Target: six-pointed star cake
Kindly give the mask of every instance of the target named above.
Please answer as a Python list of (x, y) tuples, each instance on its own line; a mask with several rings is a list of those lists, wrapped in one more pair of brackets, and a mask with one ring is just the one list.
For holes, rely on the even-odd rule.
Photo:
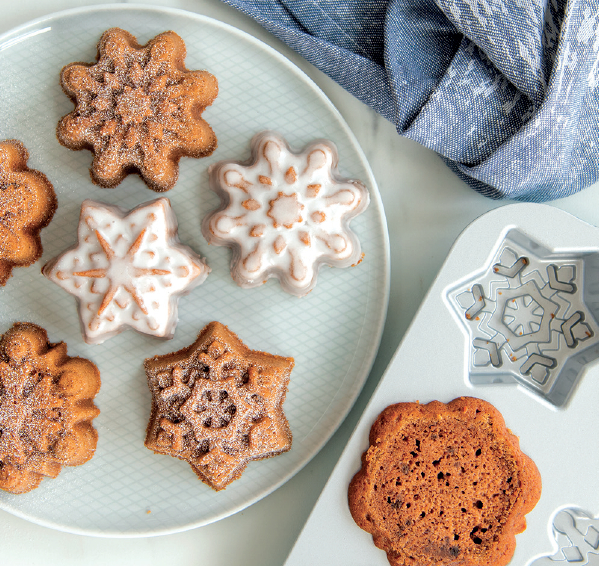
[(217, 79), (206, 71), (188, 71), (184, 65), (186, 51), (184, 42), (175, 32), (169, 31), (156, 36), (144, 46), (139, 45), (135, 37), (123, 29), (113, 28), (104, 32), (98, 45), (98, 55), (96, 64), (72, 63), (62, 69), (61, 82), (63, 89), (76, 105), (74, 111), (62, 118), (57, 127), (57, 136), (60, 143), (73, 150), (88, 149), (95, 153), (90, 175), (93, 182), (103, 187), (115, 187), (130, 172), (138, 172), (150, 188), (156, 191), (170, 190), (177, 180), (179, 159), (183, 156), (198, 157), (210, 155), (217, 146), (216, 136), (201, 114), (216, 98), (218, 91)]
[(314, 287), (319, 267), (323, 264), (339, 267), (346, 267), (359, 263), (362, 257), (360, 243), (349, 227), (349, 221), (367, 208), (370, 194), (361, 182), (342, 178), (337, 175), (337, 151), (333, 143), (323, 140), (312, 143), (300, 153), (293, 153), (283, 138), (272, 132), (261, 132), (251, 141), (252, 157), (248, 162), (221, 161), (210, 167), (210, 187), (221, 196), (221, 207), (203, 218), (202, 232), (210, 243), (232, 247), (231, 275), (238, 285), (245, 288), (258, 286), (272, 276), (280, 279), (282, 287), (290, 293), (300, 296), (307, 294)]
[(270, 457), (291, 449), (291, 432), (282, 408), (294, 359), (248, 349), (233, 332), (219, 322), (212, 322), (204, 328), (191, 346), (174, 353), (147, 359), (144, 364), (152, 397), (152, 406), (145, 444), (157, 453), (169, 455), (188, 461), (200, 479), (216, 490), (222, 489), (242, 474), (249, 461)]
[(40, 230), (51, 221), (57, 205), (55, 193), (52, 185), (43, 173), (27, 167), (28, 153), (22, 143), (16, 140), (7, 140), (0, 143), (0, 285), (4, 285), (12, 273), (13, 267), (30, 265), (38, 259), (42, 253)]
[(24, 493), (36, 488), (44, 477), (56, 477), (64, 466), (78, 466), (89, 460), (94, 454), (98, 436), (91, 422), (100, 413), (92, 401), (100, 388), (100, 375), (96, 366), (89, 360), (67, 356), (67, 348), (64, 343), (54, 344), (48, 342), (46, 331), (41, 327), (28, 323), (17, 323), (0, 338), (0, 489), (13, 493)]
[(118, 333), (127, 325), (140, 332), (163, 338), (172, 338), (178, 320), (177, 313), (178, 298), (205, 280), (210, 270), (203, 260), (188, 247), (180, 243), (177, 234), (177, 221), (168, 199), (160, 198), (138, 206), (128, 213), (118, 207), (87, 200), (82, 203), (77, 245), (46, 264), (43, 269), (44, 275), (75, 296), (79, 303), (79, 311), (84, 339), (89, 343), (98, 344)]

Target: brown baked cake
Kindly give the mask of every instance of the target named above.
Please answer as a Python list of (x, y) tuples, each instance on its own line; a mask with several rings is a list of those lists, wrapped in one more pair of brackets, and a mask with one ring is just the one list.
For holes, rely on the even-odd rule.
[(93, 456), (97, 441), (97, 434), (91, 422), (100, 413), (92, 401), (101, 386), (98, 368), (89, 360), (68, 356), (65, 343), (49, 344), (45, 329), (30, 323), (17, 323), (0, 338), (0, 489), (13, 493), (24, 493), (38, 487), (44, 476), (55, 478), (64, 466), (75, 466), (83, 464)]
[(249, 461), (271, 457), (290, 449), (292, 438), (290, 429), (282, 408), (294, 359), (248, 349), (236, 335), (220, 322), (212, 322), (205, 327), (192, 345), (177, 352), (147, 359), (144, 364), (152, 397), (152, 406), (145, 444), (151, 450), (188, 461), (199, 478), (215, 490), (221, 490), (242, 474)]
[(130, 32), (113, 27), (102, 34), (99, 44), (96, 64), (72, 63), (61, 69), (61, 84), (64, 91), (76, 105), (74, 111), (62, 118), (57, 126), (57, 136), (60, 143), (73, 150), (90, 149), (94, 154), (91, 172), (92, 181), (105, 188), (116, 187), (130, 172), (137, 172), (152, 190), (165, 191), (173, 188), (178, 176), (178, 163), (181, 156), (198, 157), (210, 155), (217, 146), (217, 139), (211, 128), (201, 115), (217, 96), (218, 86), (216, 78), (206, 71), (188, 71), (184, 64), (186, 49), (183, 41), (173, 30), (161, 33), (142, 47)]
[(31, 265), (42, 256), (40, 232), (51, 221), (57, 206), (56, 196), (52, 185), (43, 173), (26, 167), (29, 155), (23, 144), (16, 140), (0, 141), (0, 285), (5, 285), (14, 267)]
[(362, 468), (353, 478), (349, 487), (349, 507), (355, 521), (363, 529), (372, 534), (375, 545), (386, 551), (389, 562), (394, 566), (504, 566), (510, 561), (515, 549), (515, 536), (526, 528), (525, 515), (533, 509), (540, 497), (541, 479), (535, 463), (520, 451), (518, 439), (507, 429), (500, 413), (490, 403), (474, 398), (458, 398), (447, 404), (436, 401), (423, 405), (416, 403), (401, 403), (388, 407), (379, 415), (370, 432), (370, 448), (362, 455)]

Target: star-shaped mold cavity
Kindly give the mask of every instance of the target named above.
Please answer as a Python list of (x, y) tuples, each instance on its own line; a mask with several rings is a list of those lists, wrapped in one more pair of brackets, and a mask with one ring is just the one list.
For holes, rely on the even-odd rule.
[(233, 249), (231, 273), (237, 284), (245, 288), (257, 287), (271, 277), (278, 278), (286, 292), (302, 297), (313, 289), (320, 266), (324, 264), (337, 267), (347, 267), (359, 263), (362, 258), (360, 243), (349, 227), (350, 220), (365, 210), (369, 202), (369, 193), (361, 182), (340, 177), (337, 172), (338, 154), (333, 142), (322, 140), (313, 142), (300, 153), (292, 152), (284, 139), (276, 133), (267, 131), (256, 135), (251, 142), (252, 156), (248, 162), (222, 161), (210, 166), (210, 187), (221, 196), (221, 206), (204, 218), (202, 225), (203, 234), (210, 243), (227, 246)]
[(97, 441), (97, 434), (91, 422), (100, 413), (92, 401), (100, 387), (100, 375), (96, 366), (88, 360), (68, 356), (65, 343), (54, 344), (48, 343), (46, 331), (40, 327), (29, 323), (17, 323), (0, 338), (0, 489), (13, 493), (24, 493), (36, 488), (44, 477), (56, 477), (64, 466), (75, 466), (85, 463), (93, 456)]
[(44, 275), (78, 299), (82, 331), (86, 343), (98, 344), (119, 333), (127, 326), (143, 333), (162, 338), (172, 338), (178, 319), (178, 301), (180, 296), (186, 294), (205, 280), (210, 270), (202, 258), (187, 246), (180, 243), (177, 232), (177, 221), (168, 199), (160, 198), (141, 205), (128, 212), (118, 207), (89, 200), (84, 201), (81, 208), (77, 244), (46, 264), (43, 269)]
[(41, 229), (48, 225), (54, 214), (57, 204), (55, 193), (52, 185), (45, 175), (26, 166), (29, 155), (23, 144), (16, 140), (7, 140), (0, 143), (0, 285), (5, 285), (12, 272), (13, 267), (28, 266), (40, 258), (42, 254), (42, 246), (40, 236)]
[(98, 46), (98, 55), (96, 64), (72, 63), (62, 69), (61, 82), (64, 91), (76, 105), (74, 111), (62, 118), (57, 127), (57, 136), (60, 143), (73, 150), (90, 149), (95, 155), (90, 172), (93, 182), (103, 187), (116, 187), (129, 172), (137, 172), (152, 190), (165, 191), (173, 188), (178, 176), (178, 163), (181, 156), (198, 157), (210, 155), (218, 144), (213, 131), (201, 115), (217, 96), (218, 86), (216, 78), (207, 71), (188, 71), (184, 65), (186, 51), (184, 42), (177, 34), (171, 31), (160, 34), (143, 46), (128, 32), (118, 28), (112, 28), (103, 33)]
[(468, 335), (468, 371), (470, 381), (475, 384), (519, 383), (553, 405), (564, 406), (576, 387), (586, 365), (599, 357), (599, 330), (596, 294), (598, 288), (592, 283), (599, 275), (599, 255), (594, 253), (556, 253), (530, 238), (521, 231), (513, 229), (499, 244), (495, 255), (485, 267), (449, 291), (448, 298), (454, 313)]
[(282, 408), (294, 362), (292, 358), (251, 350), (232, 332), (220, 322), (212, 322), (205, 327), (191, 346), (177, 352), (147, 359), (144, 364), (152, 397), (152, 405), (145, 445), (156, 453), (168, 455), (187, 461), (200, 479), (216, 490), (221, 490), (241, 475), (250, 461), (271, 457), (290, 449), (292, 437), (290, 429)]

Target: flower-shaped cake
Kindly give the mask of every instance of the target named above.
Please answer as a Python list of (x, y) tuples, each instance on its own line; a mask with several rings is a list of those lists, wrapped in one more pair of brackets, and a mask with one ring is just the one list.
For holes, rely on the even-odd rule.
[(204, 218), (202, 225), (203, 234), (210, 243), (233, 247), (231, 268), (232, 278), (243, 288), (257, 287), (271, 277), (280, 279), (282, 287), (290, 293), (300, 296), (307, 294), (314, 287), (319, 267), (323, 264), (339, 267), (346, 267), (359, 263), (362, 257), (359, 241), (349, 227), (349, 220), (366, 209), (369, 202), (369, 193), (361, 182), (337, 177), (337, 151), (332, 143), (324, 140), (312, 143), (298, 154), (292, 152), (283, 138), (272, 132), (262, 132), (252, 139), (252, 158), (246, 163), (223, 161), (210, 167), (210, 187), (221, 196), (221, 207)]
[(157, 453), (169, 455), (188, 461), (199, 478), (215, 490), (223, 489), (242, 474), (249, 461), (271, 457), (291, 448), (291, 432), (282, 408), (294, 359), (251, 350), (244, 345), (234, 333), (221, 323), (213, 322), (205, 327), (192, 345), (178, 352), (147, 359), (144, 363), (152, 396), (152, 407), (145, 445)]
[(100, 413), (92, 401), (100, 387), (100, 376), (97, 367), (87, 359), (68, 357), (65, 343), (53, 344), (48, 343), (46, 331), (38, 326), (28, 323), (17, 323), (0, 338), (0, 489), (14, 493), (24, 493), (36, 488), (44, 477), (56, 477), (64, 465), (75, 466), (85, 463), (93, 456), (97, 441), (97, 434), (91, 421)]
[(199, 157), (210, 155), (218, 145), (215, 134), (200, 114), (217, 97), (218, 87), (216, 78), (206, 71), (188, 71), (184, 65), (186, 51), (184, 42), (177, 34), (171, 31), (160, 34), (141, 47), (133, 35), (117, 27), (104, 32), (98, 45), (98, 55), (96, 64), (72, 63), (62, 69), (61, 82), (63, 89), (76, 105), (75, 110), (61, 119), (57, 129), (57, 137), (61, 144), (73, 150), (88, 149), (94, 153), (91, 175), (93, 182), (103, 187), (115, 187), (130, 172), (138, 172), (150, 188), (156, 191), (165, 191), (174, 187), (178, 174), (178, 162), (181, 156)]
[(515, 535), (526, 529), (525, 515), (534, 508), (541, 495), (541, 477), (533, 461), (520, 451), (518, 438), (507, 429), (502, 415), (490, 404), (480, 399), (462, 397), (445, 404), (435, 400), (423, 406), (418, 403), (400, 403), (387, 407), (378, 417), (370, 431), (370, 446), (362, 457), (362, 468), (353, 478), (349, 487), (349, 507), (354, 520), (363, 529), (372, 534), (375, 546), (385, 550), (391, 566), (480, 566), (484, 565), (505, 566), (513, 555), (516, 543)]
[(0, 285), (5, 285), (15, 266), (27, 266), (38, 260), (42, 253), (40, 230), (49, 224), (55, 211), (57, 204), (54, 188), (43, 173), (27, 168), (28, 152), (22, 143), (16, 140), (0, 141)]
[(76, 297), (79, 303), (79, 312), (84, 339), (91, 344), (98, 344), (122, 331), (126, 325), (140, 332), (163, 338), (172, 338), (177, 322), (178, 298), (205, 280), (210, 270), (203, 260), (188, 247), (178, 242), (177, 221), (168, 199), (160, 198), (138, 206), (128, 213), (118, 207), (87, 200), (82, 203), (78, 233), (78, 244), (47, 263), (43, 269), (44, 275)]

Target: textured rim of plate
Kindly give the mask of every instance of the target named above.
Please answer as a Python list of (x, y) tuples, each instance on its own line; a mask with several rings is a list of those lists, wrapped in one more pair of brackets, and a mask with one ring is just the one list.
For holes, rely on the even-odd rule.
[(357, 374), (355, 382), (358, 386), (354, 395), (339, 416), (336, 423), (323, 436), (321, 441), (308, 451), (304, 459), (277, 482), (268, 489), (258, 494), (253, 498), (209, 520), (201, 520), (182, 527), (168, 528), (154, 528), (138, 532), (100, 531), (72, 528), (23, 513), (17, 509), (5, 507), (0, 500), (0, 509), (33, 523), (65, 532), (90, 536), (124, 538), (137, 538), (173, 534), (207, 525), (233, 515), (250, 506), (273, 492), (285, 483), (306, 466), (331, 438), (348, 415), (361, 391), (372, 368), (380, 345), (387, 312), (390, 288), (390, 245), (385, 213), (377, 184), (367, 159), (355, 136), (340, 113), (322, 90), (311, 78), (289, 59), (261, 40), (240, 29), (216, 19), (186, 10), (166, 7), (147, 6), (140, 4), (104, 4), (106, 5), (80, 7), (54, 12), (27, 22), (0, 35), (0, 52), (4, 49), (3, 44), (12, 41), (11, 45), (25, 41), (44, 24), (63, 18), (100, 12), (123, 11), (141, 11), (172, 15), (190, 19), (200, 23), (218, 27), (251, 43), (279, 61), (292, 73), (308, 84), (337, 121), (356, 152), (367, 174), (372, 206), (374, 204), (379, 212), (384, 246), (383, 259), (385, 271), (383, 297), (380, 307), (378, 328), (362, 374)]

